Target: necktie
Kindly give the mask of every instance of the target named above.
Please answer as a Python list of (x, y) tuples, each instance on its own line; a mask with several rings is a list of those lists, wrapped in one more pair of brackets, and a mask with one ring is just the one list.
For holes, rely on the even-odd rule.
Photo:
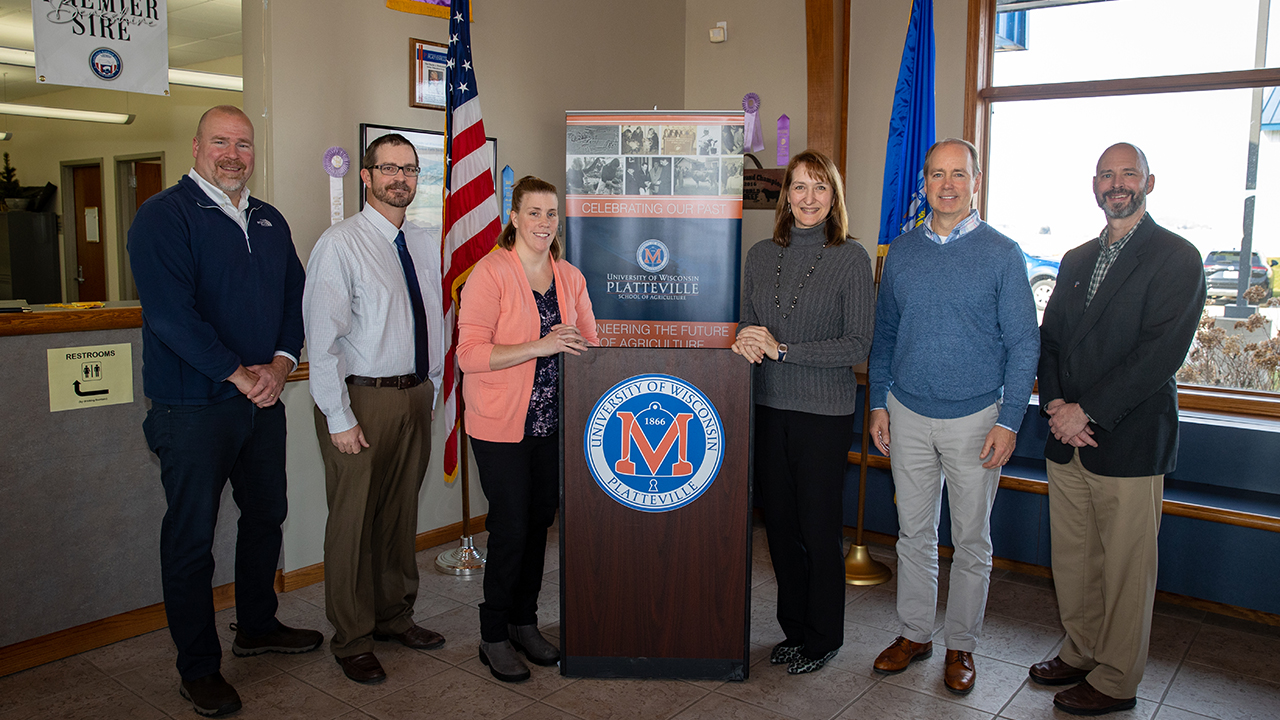
[(395, 240), (395, 244), (404, 275), (412, 307), (414, 320), (415, 372), (420, 380), (426, 380), (429, 368), (428, 335), (425, 308), (421, 291), (413, 260), (407, 248), (404, 234), (401, 230)]

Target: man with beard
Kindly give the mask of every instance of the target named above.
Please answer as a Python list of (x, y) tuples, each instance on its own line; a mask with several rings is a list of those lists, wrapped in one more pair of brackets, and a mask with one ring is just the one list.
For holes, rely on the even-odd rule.
[(444, 364), (440, 254), (424, 229), (406, 219), (406, 209), (415, 196), (419, 166), (415, 147), (401, 135), (389, 134), (372, 141), (364, 157), (360, 176), (369, 193), (363, 211), (325, 230), (311, 253), (303, 302), (310, 361), (310, 389), (315, 402), (315, 423), (325, 469), (329, 513), (324, 544), (327, 617), (335, 629), (330, 648), (347, 677), (359, 683), (380, 683), (387, 675), (373, 652), (375, 640), (393, 640), (414, 649), (435, 649), (445, 644), (442, 635), (415, 625), (413, 613), (419, 582), (415, 553), (419, 490), (426, 474), (430, 450), (432, 410)]
[(176, 185), (153, 196), (140, 208), (129, 231), (128, 249), (143, 311), (144, 387), (151, 404), (143, 426), (149, 448), (158, 455), (167, 505), (160, 536), (163, 594), (170, 633), (176, 646), (181, 693), (202, 716), (223, 715), (240, 709), (240, 697), (220, 674), (221, 648), (214, 624), (212, 547), (222, 491), (229, 478), (240, 513), (235, 556), (236, 635), (231, 650), (239, 656), (271, 652), (296, 653), (314, 650), (324, 639), (318, 631), (292, 629), (276, 621), (277, 600), (273, 587), (282, 541), (281, 525), (286, 516), (286, 417), (279, 395), (304, 343), (301, 305), (304, 277), (286, 222), (277, 209), (249, 195), (246, 184), (254, 169), (254, 130), (247, 116), (232, 105), (209, 109), (200, 120), (193, 143), (194, 168)]
[(1200, 253), (1189, 242), (1157, 225), (1146, 212), (1146, 197), (1156, 184), (1144, 154), (1135, 146), (1123, 142), (1107, 149), (1098, 162), (1092, 190), (1108, 221), (1099, 237), (1068, 252), (1062, 261), (1056, 289), (1047, 306), (1042, 326), (1039, 371), (1040, 404), (1053, 435), (1046, 442), (1053, 570), (1062, 623), (1068, 635), (1056, 658), (1030, 667), (1031, 680), (1050, 685), (1079, 683), (1055, 695), (1054, 704), (1069, 714), (1095, 715), (1132, 708), (1146, 663), (1157, 573), (1157, 537), (1161, 517), (1163, 476), (1175, 469), (1178, 439), (1178, 411), (1175, 373), (1184, 361), (1205, 304), (1205, 282)]

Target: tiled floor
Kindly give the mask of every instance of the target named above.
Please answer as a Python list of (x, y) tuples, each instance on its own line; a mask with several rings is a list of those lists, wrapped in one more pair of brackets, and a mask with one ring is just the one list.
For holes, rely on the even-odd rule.
[[(1027, 682), (1027, 666), (1055, 655), (1062, 638), (1054, 596), (1048, 580), (1002, 571), (994, 572), (983, 637), (977, 654), (978, 686), (968, 697), (951, 696), (942, 685), (942, 652), (898, 675), (885, 677), (871, 671), (873, 658), (896, 637), (895, 585), (847, 589), (845, 645), (837, 657), (819, 673), (793, 677), (766, 661), (769, 648), (782, 638), (774, 616), (774, 582), (762, 529), (757, 528), (754, 547), (750, 680), (740, 683), (573, 679), (561, 677), (556, 668), (532, 667), (533, 679), (517, 685), (498, 683), (476, 657), (481, 580), (439, 575), (432, 566), (441, 546), (418, 554), (422, 575), (417, 617), (422, 625), (444, 633), (449, 643), (438, 651), (420, 652), (381, 642), (376, 650), (390, 678), (381, 685), (361, 686), (346, 680), (325, 649), (298, 656), (269, 655), (241, 660), (225, 652), (222, 673), (238, 688), (245, 705), (235, 718), (281, 720), (441, 718), (536, 720), (614, 718), (661, 719), (899, 719), (1066, 718), (1052, 709), (1052, 690)], [(1175, 606), (1156, 607), (1150, 659), (1136, 709), (1110, 717), (1170, 720), (1280, 718), (1280, 630)], [(166, 630), (162, 630), (0, 679), (0, 719), (102, 719), (197, 718), (178, 694), (173, 648)], [(322, 584), (281, 595), (280, 620), (332, 633), (324, 614)], [(558, 549), (552, 532), (541, 611), (548, 637), (558, 634)], [(219, 614), (220, 630), (228, 647), (234, 609)], [(891, 549), (873, 546), (872, 553), (892, 567), (896, 559)]]

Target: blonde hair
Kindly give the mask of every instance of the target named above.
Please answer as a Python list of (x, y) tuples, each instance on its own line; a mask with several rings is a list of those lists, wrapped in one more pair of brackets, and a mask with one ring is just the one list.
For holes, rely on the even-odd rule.
[[(552, 184), (534, 176), (523, 176), (514, 186), (512, 190), (512, 215), (518, 215), (522, 206), (526, 195), (534, 193), (546, 193), (558, 197), (558, 189)], [(510, 250), (514, 247), (516, 236), (516, 229), (514, 223), (509, 220), (497, 239), (497, 244), (504, 249)], [(553, 260), (560, 260), (563, 256), (563, 244), (557, 223), (556, 233), (552, 240), (550, 248), (550, 255)]]
[(832, 204), (826, 222), (827, 245), (832, 246), (843, 244), (848, 236), (848, 219), (844, 196), (843, 181), (833, 161), (823, 153), (810, 149), (795, 155), (787, 166), (775, 214), (775, 226), (772, 241), (783, 248), (789, 246), (794, 219), (789, 200), (789, 190), (797, 168), (803, 166), (807, 173), (815, 179), (830, 186), (832, 190)]

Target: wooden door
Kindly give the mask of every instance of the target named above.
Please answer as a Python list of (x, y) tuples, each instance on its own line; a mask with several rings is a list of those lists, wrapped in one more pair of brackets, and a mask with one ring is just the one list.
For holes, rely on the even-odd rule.
[(140, 208), (143, 203), (153, 195), (163, 189), (163, 181), (161, 173), (162, 165), (158, 162), (142, 161), (135, 163), (134, 170), (136, 181), (135, 196), (136, 200), (135, 209)]
[(107, 295), (104, 243), (105, 221), (103, 214), (101, 167), (97, 165), (72, 168), (76, 240), (76, 279), (79, 285), (78, 300), (83, 301), (106, 301)]

